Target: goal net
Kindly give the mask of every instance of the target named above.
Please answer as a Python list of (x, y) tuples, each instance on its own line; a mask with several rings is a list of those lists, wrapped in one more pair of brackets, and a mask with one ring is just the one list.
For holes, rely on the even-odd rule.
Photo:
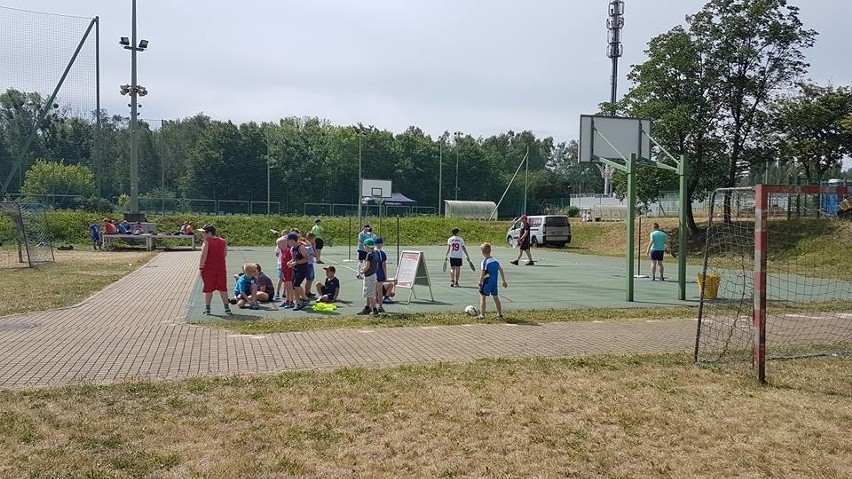
[(826, 197), (841, 198), (849, 194), (849, 187), (759, 185), (754, 188), (718, 189), (711, 197), (709, 226), (707, 230), (703, 274), (698, 278), (702, 291), (695, 347), (695, 359), (699, 362), (744, 361), (751, 359), (761, 381), (765, 380), (766, 359), (852, 353), (852, 266), (851, 253), (852, 223), (822, 209)]
[[(38, 12), (0, 6), (0, 198), (19, 197), (26, 179), (26, 173), (38, 159), (89, 166), (100, 179), (101, 138), (98, 126), (100, 117), (98, 96), (97, 19)], [(37, 191), (39, 202), (51, 202), (53, 196), (61, 198), (66, 191)]]
[(41, 204), (33, 204), (10, 202), (0, 202), (0, 268), (31, 267), (54, 262), (53, 248), (50, 240), (46, 215), (47, 207)]

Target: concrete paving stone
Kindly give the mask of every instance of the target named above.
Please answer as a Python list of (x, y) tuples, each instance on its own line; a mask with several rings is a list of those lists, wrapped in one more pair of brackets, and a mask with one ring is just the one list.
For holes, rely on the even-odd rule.
[[(186, 323), (188, 305), (195, 303), (198, 252), (163, 252), (146, 265), (74, 307), (0, 318), (0, 325), (28, 323), (34, 327), (0, 329), (0, 388), (8, 389), (64, 385), (83, 382), (100, 384), (133, 379), (184, 378), (209, 375), (230, 375), (355, 366), (390, 366), (439, 361), (467, 361), (479, 358), (565, 357), (594, 354), (659, 353), (690, 350), (694, 337), (694, 320), (547, 323), (538, 325), (481, 324), (477, 325), (334, 330), (268, 334), (255, 337)], [(170, 297), (162, 300), (162, 291), (170, 291)]]

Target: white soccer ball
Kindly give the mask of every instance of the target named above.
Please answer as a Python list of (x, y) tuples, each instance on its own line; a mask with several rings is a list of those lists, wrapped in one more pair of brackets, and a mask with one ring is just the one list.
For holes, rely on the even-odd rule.
[(479, 313), (478, 308), (472, 305), (469, 305), (465, 307), (464, 312), (470, 316), (477, 316)]

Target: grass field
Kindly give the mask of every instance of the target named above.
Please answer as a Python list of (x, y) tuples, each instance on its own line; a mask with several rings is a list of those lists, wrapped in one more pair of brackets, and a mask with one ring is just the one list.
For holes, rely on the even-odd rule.
[(136, 269), (151, 259), (156, 253), (142, 252), (96, 251), (78, 250), (69, 251), (55, 251), (56, 262), (35, 268), (0, 268), (0, 284), (5, 285), (0, 291), (0, 316), (18, 313), (47, 310), (70, 306), (79, 302)]
[(852, 442), (847, 431), (852, 419), (852, 358), (817, 359), (771, 363), (772, 386), (761, 387), (738, 367), (711, 369), (693, 366), (684, 355), (507, 361), (484, 360), (458, 365), (442, 364), (385, 369), (344, 369), (331, 372), (302, 372), (250, 378), (199, 379), (179, 382), (139, 382), (0, 393), (0, 477), (215, 477), (556, 477), (612, 478), (645, 477), (780, 477), (815, 478), (852, 476)]

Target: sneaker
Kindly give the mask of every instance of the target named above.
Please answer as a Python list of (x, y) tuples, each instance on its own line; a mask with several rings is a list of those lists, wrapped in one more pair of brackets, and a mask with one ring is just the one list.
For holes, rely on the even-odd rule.
[(527, 260), (526, 265), (533, 265), (536, 263), (533, 261), (528, 261)]
[(356, 277), (356, 279), (363, 279), (363, 276), (361, 274), (357, 274)]
[(276, 302), (280, 301), (281, 299), (279, 294), (277, 294), (273, 297), (273, 301)]
[(285, 304), (284, 309), (294, 309), (295, 306), (294, 303), (288, 302), (286, 303)]
[(365, 306), (364, 309), (357, 313), (355, 314), (360, 315), (369, 315), (371, 312), (370, 308)]
[(225, 307), (225, 311), (224, 311), (226, 316), (233, 316), (234, 314), (230, 309), (229, 307)]
[(233, 299), (229, 299), (229, 303), (233, 305), (237, 304), (237, 299), (235, 298), (231, 298)]
[(449, 285), (450, 287), (454, 287), (456, 286), (454, 282), (453, 284), (452, 281)]
[(662, 275), (660, 278), (660, 281), (665, 281), (664, 277)]
[(210, 308), (205, 308), (202, 314), (206, 316), (208, 316), (212, 314)]
[(384, 297), (382, 302), (385, 304), (392, 304), (395, 302), (389, 297)]
[(380, 313), (384, 313), (386, 312), (382, 306), (380, 306), (377, 308), (377, 312)]
[(305, 303), (301, 301), (297, 303), (296, 303), (293, 308), (294, 311), (298, 311), (304, 309), (305, 305)]
[(651, 281), (656, 281), (656, 277), (652, 276), (651, 279)]
[(486, 318), (481, 314), (476, 317), (477, 320), (483, 320)]
[(379, 314), (379, 312), (377, 308), (373, 308), (371, 314), (373, 316), (378, 316)]
[(514, 265), (518, 265), (519, 264), (518, 260), (513, 260), (509, 262)]
[(316, 263), (319, 264), (325, 264), (324, 261), (318, 260), (316, 260)]
[(248, 307), (252, 310), (259, 310), (260, 308), (258, 304), (252, 304)]

